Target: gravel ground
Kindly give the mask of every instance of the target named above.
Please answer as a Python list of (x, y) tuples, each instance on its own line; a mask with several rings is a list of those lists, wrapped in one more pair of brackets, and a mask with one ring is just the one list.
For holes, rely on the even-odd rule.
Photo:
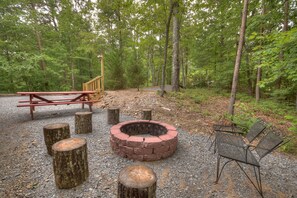
[[(106, 111), (102, 109), (94, 109), (93, 120), (93, 132), (90, 134), (78, 135), (74, 133), (74, 113), (81, 110), (79, 105), (36, 107), (35, 120), (30, 120), (29, 108), (16, 108), (17, 101), (26, 98), (18, 97), (0, 97), (0, 165), (1, 169), (0, 176), (0, 197), (101, 197), (108, 198), (116, 197), (117, 189), (117, 176), (121, 169), (127, 165), (135, 163), (149, 165), (156, 173), (158, 178), (157, 185), (157, 197), (171, 198), (222, 197), (261, 197), (234, 163), (229, 164), (225, 169), (218, 184), (214, 184), (216, 167), (216, 155), (208, 151), (209, 143), (206, 136), (201, 134), (191, 135), (179, 128), (179, 140), (177, 152), (168, 159), (152, 162), (137, 162), (119, 157), (113, 153), (109, 145), (109, 130), (111, 126), (107, 124)], [(66, 190), (56, 189), (52, 167), (52, 159), (47, 153), (43, 138), (43, 125), (61, 122), (70, 123), (71, 137), (83, 137), (87, 139), (88, 149), (88, 158), (90, 175), (87, 181), (77, 187)], [(296, 197), (297, 193), (297, 158), (278, 153), (274, 153), (264, 158), (261, 162), (262, 183), (265, 197)], [(134, 119), (121, 114), (120, 121)]]

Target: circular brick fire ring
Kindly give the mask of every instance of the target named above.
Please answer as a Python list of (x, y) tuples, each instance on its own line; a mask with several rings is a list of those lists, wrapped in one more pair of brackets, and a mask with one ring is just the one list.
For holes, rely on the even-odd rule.
[(172, 126), (165, 123), (155, 121), (143, 120), (137, 120), (135, 121), (128, 121), (120, 123), (111, 127), (110, 132), (110, 143), (112, 148), (115, 153), (123, 157), (140, 161), (153, 161), (163, 159), (168, 157), (172, 155), (175, 151), (177, 147), (178, 137), (178, 133), (175, 127)]

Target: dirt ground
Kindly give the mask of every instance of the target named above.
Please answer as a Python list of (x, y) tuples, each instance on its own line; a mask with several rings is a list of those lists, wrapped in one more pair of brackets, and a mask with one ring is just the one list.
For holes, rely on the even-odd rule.
[[(191, 133), (207, 133), (211, 132), (211, 127), (220, 114), (220, 112), (226, 111), (225, 107), (228, 104), (223, 99), (219, 99), (215, 101), (209, 101), (205, 104), (202, 104), (198, 106), (189, 101), (185, 104), (180, 104), (172, 99), (171, 97), (162, 97), (155, 91), (142, 90), (138, 91), (135, 89), (127, 89), (129, 90), (106, 91), (103, 98), (101, 98), (99, 102), (94, 105), (99, 108), (119, 107), (121, 113), (135, 117), (141, 119), (142, 114), (142, 110), (147, 108), (152, 109), (152, 120), (159, 120), (173, 125), (181, 128)], [(194, 110), (194, 106), (196, 107)]]
[[(95, 106), (99, 108), (117, 107), (120, 108), (121, 113), (141, 119), (142, 113), (142, 109), (148, 108), (152, 109), (152, 119), (166, 122), (189, 132), (190, 134), (195, 133), (202, 133), (207, 134), (211, 133), (213, 123), (218, 123), (227, 110), (229, 102), (228, 98), (222, 96), (213, 98), (211, 98), (207, 101), (197, 104), (194, 101), (184, 100), (182, 104), (178, 101), (174, 100), (174, 98), (167, 95), (161, 97), (156, 90), (143, 90), (137, 91), (137, 89), (126, 89), (128, 90), (106, 91), (104, 95)], [(289, 123), (284, 122), (280, 125), (277, 118), (257, 112), (256, 111), (256, 116), (278, 127), (285, 133), (290, 125)]]

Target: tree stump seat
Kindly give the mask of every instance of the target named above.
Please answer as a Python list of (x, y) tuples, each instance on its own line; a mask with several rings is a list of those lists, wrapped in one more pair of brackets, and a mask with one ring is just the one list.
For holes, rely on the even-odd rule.
[(79, 185), (83, 183), (87, 179), (89, 175), (87, 155), (87, 144), (86, 139), (82, 138), (70, 138), (59, 141), (52, 146), (53, 152), (53, 167), (55, 179), (56, 186), (61, 189), (66, 189), (74, 187)]
[(79, 112), (75, 113), (75, 133), (78, 134), (82, 134), (91, 133), (92, 131), (92, 112)]
[(119, 174), (118, 181), (118, 193), (117, 197), (120, 198), (155, 198), (156, 196), (156, 185), (157, 179), (156, 175), (152, 169), (146, 166), (142, 165), (129, 165), (122, 169)]
[(143, 109), (142, 114), (142, 119), (145, 120), (152, 120), (152, 110), (150, 109)]
[(52, 123), (54, 124), (49, 124), (43, 127), (44, 139), (47, 149), (48, 154), (52, 156), (53, 154), (52, 149), (52, 145), (57, 142), (64, 139), (70, 138), (70, 133), (69, 124), (67, 123)]
[(109, 108), (107, 111), (107, 120), (108, 124), (112, 124), (114, 125), (119, 123), (119, 110), (120, 112), (119, 108)]

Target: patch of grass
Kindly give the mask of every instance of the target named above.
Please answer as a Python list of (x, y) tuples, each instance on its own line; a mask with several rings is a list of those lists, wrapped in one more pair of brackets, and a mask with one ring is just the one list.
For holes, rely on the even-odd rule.
[[(288, 128), (289, 135), (297, 137), (297, 114), (296, 110), (286, 103), (282, 103), (276, 100), (270, 99), (261, 99), (257, 103), (254, 98), (246, 94), (238, 93), (237, 96), (237, 101), (235, 109), (235, 115), (233, 118), (233, 122), (247, 131), (256, 120), (258, 114), (263, 114), (270, 118), (278, 119), (276, 125), (285, 125), (288, 121), (292, 127)], [(189, 89), (183, 90), (179, 92), (173, 92), (169, 93), (169, 97), (171, 97), (178, 102), (179, 105), (186, 105), (185, 101), (191, 101), (191, 103), (186, 103), (191, 106), (191, 111), (196, 112), (201, 112), (200, 105), (208, 101), (217, 97), (229, 97), (226, 92), (214, 89), (198, 88), (196, 89)], [(283, 151), (297, 155), (297, 140), (293, 140), (287, 144), (282, 147)], [(205, 116), (209, 116), (211, 115), (207, 109), (203, 109), (202, 114)], [(231, 118), (226, 112), (225, 118), (231, 120)], [(212, 118), (216, 120), (219, 118)]]

